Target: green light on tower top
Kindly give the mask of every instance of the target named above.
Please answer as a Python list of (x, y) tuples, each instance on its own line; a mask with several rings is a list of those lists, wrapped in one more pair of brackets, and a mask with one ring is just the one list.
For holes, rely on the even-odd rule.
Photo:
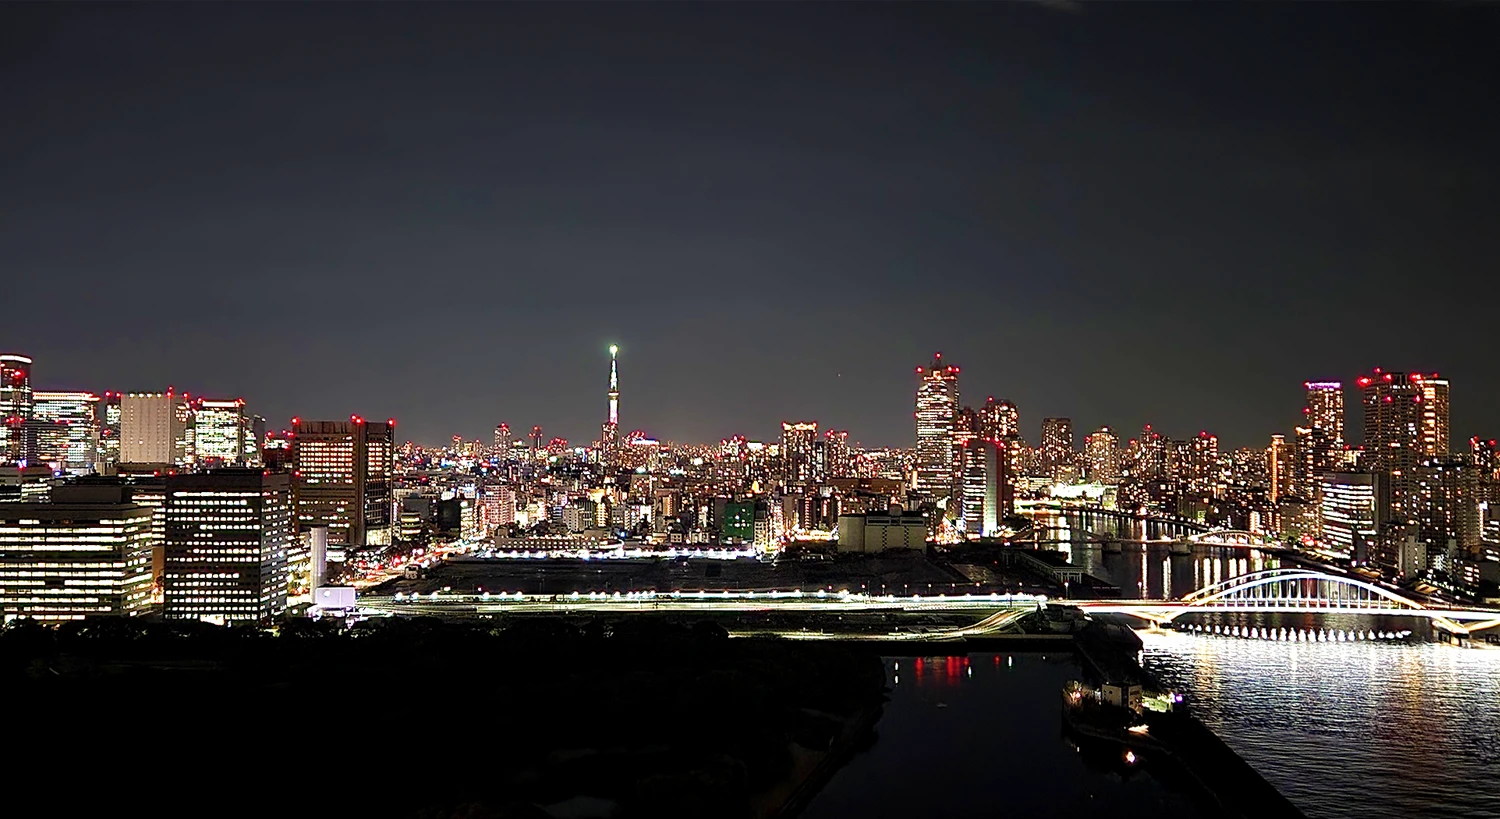
[(608, 348), (611, 356), (616, 356), (618, 352), (618, 345), (612, 345)]

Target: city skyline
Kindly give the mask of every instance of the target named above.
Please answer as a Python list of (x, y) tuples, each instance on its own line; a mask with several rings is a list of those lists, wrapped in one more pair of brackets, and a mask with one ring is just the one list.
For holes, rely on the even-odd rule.
[[(1259, 444), (1298, 409), (1286, 385), (1368, 370), (1435, 368), (1461, 385), (1453, 426), (1467, 436), (1500, 426), (1482, 412), (1500, 404), (1500, 381), (1487, 357), (1485, 300), (1455, 298), (1491, 260), (1497, 114), (1477, 66), (1491, 51), (1464, 8), (1216, 6), (1191, 12), (1095, 4), (1073, 14), (1033, 5), (883, 6), (670, 4), (627, 9), (535, 4), (391, 7), (378, 16), (339, 6), (9, 5), (0, 10), (0, 101), (12, 114), (0, 150), (15, 158), (0, 189), (0, 247), (14, 304), (0, 347), (36, 356), (49, 389), (189, 390), (246, 400), (279, 426), (290, 417), (396, 416), (413, 440), (484, 437), (499, 420), (591, 441), (598, 432), (598, 351), (617, 341), (628, 359), (627, 427), (678, 440), (713, 440), (737, 432), (770, 440), (782, 419), (816, 418), (873, 445), (906, 442), (909, 365), (940, 349), (961, 361), (975, 393), (1011, 398), (1031, 439), (1039, 417), (1071, 416), (1077, 429), (1155, 427), (1182, 436), (1209, 425), (1228, 446)], [(1379, 332), (1356, 332), (1398, 292), (1430, 295), (1430, 307)], [(99, 322), (60, 321), (63, 315), (119, 317)]]
[[(1042, 416), (1027, 412), (1026, 406), (1010, 401), (1009, 410), (1019, 415), (1019, 435), (1028, 445), (1042, 447), (1047, 441), (1047, 422), (1057, 420), (1065, 423), (1075, 451), (1085, 448), (1090, 429), (1112, 429), (1121, 445), (1136, 437), (1136, 432), (1146, 426), (1170, 439), (1188, 440), (1205, 431), (1222, 440), (1224, 449), (1265, 448), (1277, 434), (1289, 437), (1299, 423), (1313, 423), (1309, 414), (1330, 412), (1305, 405), (1297, 412), (1297, 394), (1299, 385), (1310, 403), (1318, 394), (1336, 394), (1340, 428), (1325, 445), (1331, 449), (1359, 448), (1365, 441), (1356, 435), (1364, 428), (1364, 405), (1359, 396), (1371, 379), (1363, 373), (1400, 373), (1404, 371), (1376, 367), (1361, 370), (1359, 375), (1345, 379), (1311, 379), (1282, 386), (1287, 410), (1281, 426), (1270, 426), (1261, 439), (1245, 441), (1228, 440), (1208, 418), (1177, 431), (1148, 418), (1134, 425), (1105, 420), (1096, 422), (1065, 414)], [(540, 425), (546, 438), (562, 437), (572, 446), (590, 447), (603, 442), (605, 433), (611, 429), (611, 420), (617, 425), (619, 399), (618, 358), (623, 348), (615, 342), (604, 347), (610, 364), (605, 420), (591, 438), (560, 434), (557, 427), (529, 419), (503, 419), (492, 423), (480, 434), (452, 432), (423, 439), (408, 435), (404, 421), (401, 439), (426, 447), (440, 447), (456, 436), (464, 441), (489, 441), (498, 425), (521, 429)], [(639, 430), (656, 439), (688, 444), (710, 443), (739, 436), (773, 443), (781, 437), (780, 426), (789, 421), (804, 420), (821, 425), (838, 427), (838, 423), (795, 413), (766, 423), (773, 428), (763, 434), (736, 430), (700, 439), (661, 434), (648, 422), (636, 422), (616, 430), (618, 444), (623, 445), (630, 431)], [(1009, 402), (1008, 393), (974, 389), (971, 383), (967, 399), (958, 394), (953, 412), (964, 409), (995, 412), (996, 402)], [(848, 430), (852, 441), (869, 448), (911, 448), (917, 445), (909, 423), (905, 441), (872, 441), (864, 439), (857, 430)], [(1473, 438), (1488, 439), (1493, 434), (1488, 427), (1471, 431), (1458, 423), (1449, 423), (1454, 431), (1443, 430), (1455, 447)], [(290, 429), (299, 418), (341, 419), (349, 414), (334, 411), (324, 415), (301, 411), (282, 423), (267, 417), (268, 430)], [(234, 399), (208, 399), (210, 404), (236, 404), (244, 411), (264, 417), (259, 404), (239, 397)], [(36, 393), (73, 394), (33, 375), (32, 388)], [(1451, 379), (1436, 372), (1427, 372), (1425, 378), (1443, 383), (1443, 404), (1448, 407), (1447, 386)], [(26, 359), (34, 374), (35, 358), (22, 353), (0, 351), (6, 357)], [(121, 391), (89, 389), (78, 394), (121, 395)], [(933, 354), (933, 364), (948, 364), (940, 350)], [(1425, 372), (1420, 369), (1407, 370), (1420, 382)], [(910, 388), (908, 384), (906, 417), (910, 417)], [(178, 393), (198, 395), (197, 402), (202, 404), (204, 396), (179, 389)], [(1315, 467), (1328, 469), (1327, 455)], [(169, 394), (174, 388), (170, 387), (150, 394)], [(960, 367), (948, 366), (957, 379)], [(919, 377), (928, 368), (918, 367)], [(959, 383), (970, 384), (967, 375)], [(596, 383), (594, 403), (598, 403)]]

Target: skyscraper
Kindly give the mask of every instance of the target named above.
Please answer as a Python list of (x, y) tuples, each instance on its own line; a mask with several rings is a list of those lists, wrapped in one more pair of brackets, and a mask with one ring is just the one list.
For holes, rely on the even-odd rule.
[(1000, 443), (973, 436), (963, 446), (963, 458), (960, 523), (967, 538), (992, 537), (999, 533), (1003, 505), (1006, 463)]
[(817, 422), (783, 422), (782, 429), (781, 456), (783, 467), (783, 480), (789, 485), (805, 485), (815, 480), (816, 466), (815, 449), (814, 444), (817, 438)]
[(394, 421), (369, 423), (359, 416), (351, 416), (350, 421), (309, 421), (293, 418), (292, 456), (297, 527), (313, 524), (329, 526), (329, 543), (356, 546), (389, 544), (394, 536), (394, 516), (391, 481), (394, 452)]
[(208, 619), (226, 622), (257, 622), (278, 614), (286, 609), (288, 586), (288, 555), (293, 537), (291, 485), (287, 474), (266, 472), (258, 469), (233, 468), (172, 476), (167, 480), (163, 616), (181, 619)]
[(980, 435), (988, 440), (995, 441), (1018, 437), (1020, 433), (1018, 409), (1008, 398), (998, 400), (990, 395), (978, 413), (980, 421)]
[(1273, 434), (1266, 452), (1270, 502), (1275, 503), (1282, 496), (1292, 494), (1292, 452), (1283, 434)]
[(1430, 459), (1446, 459), (1450, 453), (1449, 406), (1449, 381), (1438, 377), (1437, 373), (1428, 374), (1414, 373), (1409, 376), (1422, 395), (1421, 406), (1420, 441), (1423, 457)]
[(933, 498), (951, 494), (957, 466), (954, 442), (955, 425), (959, 411), (958, 367), (943, 364), (940, 353), (936, 353), (930, 368), (915, 368), (921, 380), (916, 393), (916, 465), (915, 488), (920, 493)]
[(825, 453), (828, 476), (836, 478), (850, 477), (854, 476), (854, 468), (846, 430), (830, 430), (825, 431)]
[(196, 403), (194, 419), (194, 444), (197, 463), (207, 465), (245, 465), (246, 440), (249, 435), (249, 420), (245, 412), (243, 399), (225, 400), (212, 400), (200, 398)]
[(79, 475), (94, 472), (98, 449), (99, 421), (98, 413), (99, 396), (85, 392), (67, 392), (35, 391), (34, 396), (34, 420), (36, 424), (35, 459), (57, 470)]
[(1040, 450), (1041, 464), (1045, 474), (1056, 478), (1063, 467), (1071, 467), (1074, 463), (1073, 429), (1069, 418), (1044, 418), (1042, 422), (1042, 434)]
[(502, 461), (510, 455), (512, 440), (511, 432), (507, 423), (501, 423), (495, 427), (493, 438), (494, 447), (492, 457), (497, 461)]
[[(1417, 511), (1414, 495), (1416, 468), (1425, 455), (1423, 397), (1425, 389), (1421, 384), (1421, 376), (1416, 374), (1388, 373), (1377, 369), (1370, 375), (1361, 377), (1356, 381), (1361, 390), (1364, 413), (1364, 455), (1367, 468), (1390, 476), (1390, 522), (1397, 525), (1413, 524)], [(1433, 418), (1433, 444), (1436, 445), (1437, 421)], [(1444, 416), (1441, 429), (1446, 436), (1447, 420)], [(1443, 408), (1446, 413), (1446, 399)]]
[(1303, 424), (1295, 432), (1298, 482), (1296, 493), (1308, 499), (1315, 499), (1320, 485), (1318, 477), (1321, 473), (1344, 470), (1345, 416), (1342, 383), (1336, 381), (1304, 382), (1306, 401), (1303, 411)]
[(26, 460), (29, 454), (26, 450), (24, 428), (33, 417), (33, 395), (31, 383), (32, 358), (14, 354), (0, 354), (0, 463), (8, 462), (13, 463)]
[(120, 398), (120, 462), (130, 464), (175, 465), (183, 462), (183, 444), (185, 439), (184, 416), (178, 412), (182, 399), (169, 390), (165, 393), (129, 393)]
[(100, 443), (96, 466), (100, 474), (109, 475), (115, 474), (121, 456), (121, 405), (122, 397), (120, 393), (106, 391), (103, 397), (99, 435)]
[(1120, 452), (1118, 439), (1107, 425), (1102, 427), (1085, 437), (1085, 458), (1090, 481), (1102, 484), (1117, 484), (1120, 479)]

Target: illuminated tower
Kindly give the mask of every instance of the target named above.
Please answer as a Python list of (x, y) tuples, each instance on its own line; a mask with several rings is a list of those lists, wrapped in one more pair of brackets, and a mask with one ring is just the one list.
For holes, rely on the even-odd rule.
[(534, 425), (531, 430), (529, 436), (531, 442), (532, 460), (536, 459), (541, 448), (542, 428), (538, 425)]
[(10, 354), (0, 354), (0, 462), (15, 462), (27, 459), (23, 428), (32, 419), (34, 401), (31, 383), (32, 358)]
[(1448, 451), (1448, 382), (1433, 375), (1390, 373), (1376, 369), (1371, 375), (1361, 377), (1356, 381), (1363, 394), (1364, 422), (1364, 449), (1370, 470), (1390, 475), (1390, 521), (1398, 525), (1413, 522), (1417, 512), (1417, 466), (1423, 459), (1445, 457)]
[(922, 380), (916, 392), (916, 468), (915, 487), (918, 492), (933, 497), (947, 496), (952, 489), (957, 451), (954, 446), (955, 423), (959, 412), (958, 366), (943, 366), (940, 353), (936, 353), (930, 369), (915, 368)]
[(1422, 396), (1421, 424), (1420, 428), (1422, 452), (1425, 457), (1444, 459), (1450, 455), (1449, 409), (1449, 382), (1445, 379), (1440, 379), (1436, 373), (1428, 374), (1414, 373), (1409, 377), (1420, 389)]
[(618, 345), (611, 345), (608, 350), (611, 356), (608, 398), (608, 418), (602, 426), (600, 442), (601, 455), (600, 460), (604, 463), (614, 462), (619, 444), (618, 437), (618, 407), (619, 397), (617, 363)]
[(1046, 475), (1056, 478), (1062, 468), (1072, 466), (1075, 459), (1071, 418), (1044, 418), (1042, 422), (1042, 437), (1040, 451), (1042, 464)]
[(1117, 484), (1120, 478), (1120, 453), (1117, 437), (1108, 426), (1101, 426), (1098, 430), (1085, 437), (1085, 455), (1089, 478), (1093, 483), (1108, 484)]
[(329, 543), (353, 546), (389, 546), (394, 536), (395, 520), (392, 504), (393, 462), (395, 451), (394, 418), (384, 423), (368, 422), (356, 415), (345, 421), (310, 421), (292, 418), (292, 472), (297, 526), (300, 532), (313, 525), (327, 526)]
[(781, 455), (784, 481), (790, 485), (804, 485), (814, 481), (815, 469), (814, 442), (817, 437), (817, 422), (782, 422), (782, 431)]
[(1020, 436), (1018, 411), (1015, 405), (1007, 399), (997, 400), (991, 395), (979, 412), (980, 436), (987, 440), (996, 441)]

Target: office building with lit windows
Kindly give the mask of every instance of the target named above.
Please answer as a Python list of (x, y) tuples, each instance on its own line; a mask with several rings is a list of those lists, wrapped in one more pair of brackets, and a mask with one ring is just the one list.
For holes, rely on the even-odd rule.
[(243, 399), (225, 400), (215, 400), (200, 398), (196, 401), (194, 416), (194, 432), (195, 462), (207, 466), (246, 465), (247, 438), (252, 437), (249, 428), (249, 419), (244, 409), (245, 403)]
[(228, 623), (262, 621), (286, 610), (288, 589), (288, 557), (293, 538), (291, 482), (288, 475), (243, 468), (228, 468), (207, 472), (171, 476), (166, 483), (166, 529), (163, 616), (175, 619), (197, 619)]
[(368, 422), (356, 415), (345, 421), (306, 421), (293, 418), (292, 456), (297, 526), (328, 525), (330, 544), (345, 546), (390, 545), (395, 535), (392, 477), (395, 442), (394, 422)]
[(1014, 404), (1007, 399), (997, 400), (994, 396), (989, 396), (982, 408), (978, 409), (980, 432), (980, 436), (988, 440), (996, 441), (1020, 436), (1020, 430), (1018, 410)]
[(33, 418), (33, 393), (31, 383), (32, 358), (14, 354), (0, 354), (0, 463), (17, 463), (27, 460), (30, 454), (26, 449), (25, 425)]
[(1324, 551), (1335, 553), (1364, 564), (1376, 550), (1383, 521), (1383, 510), (1388, 504), (1388, 482), (1385, 476), (1377, 473), (1326, 472), (1319, 475), (1319, 542)]
[(826, 467), (826, 478), (839, 478), (852, 477), (854, 473), (852, 455), (849, 445), (848, 432), (844, 430), (827, 430), (824, 435), (824, 443)]
[[(1442, 383), (1442, 404), (1429, 415), (1423, 401), (1428, 390), (1421, 374), (1390, 373), (1376, 369), (1372, 374), (1358, 378), (1364, 412), (1364, 467), (1390, 476), (1390, 522), (1402, 526), (1415, 523), (1419, 505), (1416, 496), (1416, 468), (1426, 458), (1429, 445), (1436, 449), (1441, 433), (1445, 450), (1448, 425), (1446, 381)], [(1442, 413), (1442, 419), (1437, 417), (1438, 408)], [(1431, 433), (1430, 443), (1426, 434), (1429, 429)]]
[(186, 415), (181, 406), (186, 401), (169, 391), (165, 393), (128, 393), (120, 397), (120, 464), (182, 465), (188, 461), (186, 449)]
[(818, 424), (814, 422), (782, 422), (781, 455), (785, 482), (790, 485), (804, 485), (814, 482), (816, 469), (815, 443), (817, 439)]
[(963, 447), (963, 467), (960, 511), (960, 524), (966, 537), (973, 538), (998, 536), (1004, 509), (1004, 492), (1006, 464), (1002, 444), (976, 437), (968, 440)]
[(1056, 478), (1061, 470), (1074, 464), (1073, 430), (1070, 418), (1043, 418), (1042, 423), (1042, 435), (1039, 453), (1039, 471), (1046, 476)]
[(49, 465), (56, 471), (78, 475), (94, 473), (99, 449), (99, 396), (86, 392), (35, 391), (34, 396), (34, 420), (36, 424), (35, 458), (39, 462)]
[(1121, 457), (1118, 438), (1107, 425), (1102, 427), (1085, 437), (1084, 455), (1090, 481), (1103, 484), (1116, 484), (1120, 481)]
[(100, 407), (99, 447), (95, 462), (96, 470), (103, 475), (114, 475), (120, 462), (121, 442), (121, 394), (106, 390)]
[(944, 364), (940, 353), (936, 353), (929, 368), (915, 368), (920, 380), (915, 400), (916, 447), (915, 488), (917, 492), (930, 497), (944, 497), (952, 492), (961, 452), (954, 447), (956, 424), (960, 409), (958, 379), (959, 367)]
[(21, 616), (43, 621), (74, 620), (93, 615), (125, 615), (141, 613), (149, 607), (151, 592), (151, 511), (132, 502), (128, 492), (120, 486), (61, 486), (54, 488), (51, 503), (0, 503), (0, 617), (7, 621)]
[(1266, 452), (1266, 469), (1268, 478), (1269, 500), (1274, 504), (1283, 496), (1292, 494), (1293, 453), (1284, 436), (1280, 434), (1273, 434)]

